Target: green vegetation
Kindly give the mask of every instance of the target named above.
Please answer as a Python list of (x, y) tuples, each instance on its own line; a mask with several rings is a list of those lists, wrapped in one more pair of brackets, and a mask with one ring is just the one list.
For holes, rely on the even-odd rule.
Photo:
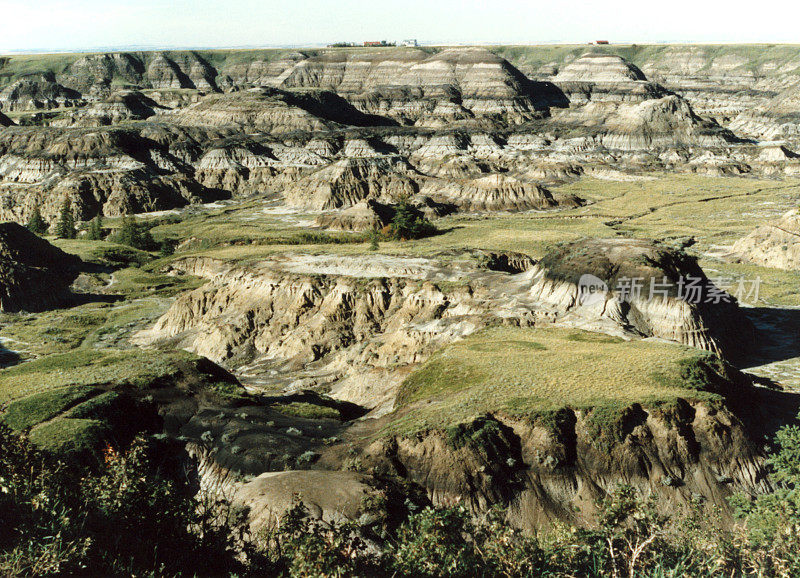
[(0, 404), (5, 402), (69, 386), (128, 386), (136, 388), (151, 385), (178, 375), (182, 372), (182, 364), (197, 359), (194, 355), (179, 350), (167, 353), (157, 353), (140, 349), (120, 350), (108, 349), (102, 350), (78, 349), (67, 353), (48, 355), (25, 363), (0, 370)]
[(104, 239), (102, 217), (100, 213), (91, 220), (87, 229), (86, 238), (88, 240), (99, 241)]
[(37, 426), (30, 433), (30, 439), (33, 444), (44, 451), (63, 456), (67, 459), (76, 459), (75, 454), (86, 455), (99, 449), (104, 440), (108, 437), (110, 431), (109, 424), (101, 420), (87, 419), (75, 419), (63, 417), (59, 417)]
[(152, 260), (152, 256), (148, 253), (128, 246), (118, 244), (108, 241), (54, 239), (52, 243), (66, 252), (76, 255), (87, 262), (117, 268), (136, 266), (141, 266)]
[(122, 226), (111, 236), (109, 240), (115, 243), (132, 247), (144, 251), (154, 251), (158, 249), (158, 245), (153, 238), (149, 227), (144, 223), (138, 222), (136, 218), (132, 216), (125, 216), (122, 222)]
[(701, 264), (713, 278), (715, 272), (741, 271), (740, 276), (758, 273), (763, 279), (762, 292), (776, 304), (797, 304), (796, 292), (790, 291), (795, 275), (763, 268), (733, 265), (703, 255), (732, 243), (752, 231), (755, 222), (766, 221), (795, 206), (800, 182), (792, 179), (780, 181), (745, 178), (714, 178), (695, 175), (665, 174), (634, 181), (603, 180), (587, 177), (553, 189), (554, 195), (576, 195), (591, 202), (588, 206), (551, 211), (490, 215), (451, 215), (435, 221), (439, 234), (407, 242), (383, 238), (376, 250), (370, 234), (333, 234), (307, 231), (301, 227), (314, 216), (301, 213), (287, 215), (264, 208), (263, 202), (251, 201), (189, 217), (179, 222), (159, 224), (151, 230), (156, 238), (192, 239), (179, 250), (179, 255), (201, 255), (236, 261), (256, 260), (270, 254), (298, 250), (313, 253), (360, 255), (370, 248), (387, 255), (433, 256), (453, 251), (477, 249), (521, 252), (535, 259), (541, 258), (557, 243), (595, 237), (599, 238), (621, 236), (660, 240), (680, 246), (690, 244), (689, 253), (703, 257)]
[(33, 210), (26, 226), (32, 232), (38, 235), (43, 236), (47, 233), (49, 226), (44, 220), (40, 212), (38, 204)]
[(74, 216), (72, 210), (71, 201), (69, 197), (66, 197), (61, 208), (59, 219), (55, 227), (55, 233), (58, 238), (74, 239), (77, 235)]
[[(311, 516), (298, 499), (276, 526), (255, 534), (248, 532), (241, 512), (196, 500), (184, 477), (160, 464), (172, 448), (155, 440), (138, 439), (125, 451), (107, 445), (102, 462), (92, 469), (73, 462), (58, 462), (0, 424), (0, 573), (10, 576), (91, 575), (207, 575), (274, 576), (519, 577), (618, 576), (657, 578), (684, 576), (793, 576), (800, 572), (800, 513), (796, 494), (800, 481), (800, 427), (793, 425), (779, 430), (769, 462), (779, 488), (754, 500), (738, 495), (732, 500), (741, 522), (729, 530), (717, 526), (719, 515), (695, 499), (686, 510), (665, 516), (657, 494), (642, 495), (628, 485), (614, 488), (598, 504), (597, 524), (580, 530), (557, 525), (533, 536), (509, 526), (501, 508), (473, 517), (464, 507), (435, 508), (425, 504), (425, 497), (387, 486), (376, 487), (363, 505), (372, 514), (357, 522), (324, 522)], [(236, 556), (235, 543), (244, 556)]]
[(206, 386), (209, 392), (225, 401), (244, 400), (248, 399), (247, 392), (245, 388), (239, 384), (234, 382), (217, 382)]
[[(125, 453), (107, 446), (101, 463), (94, 469), (88, 469), (73, 460), (61, 462), (0, 426), (0, 574), (5, 576), (106, 575), (163, 576), (225, 574), (240, 571), (241, 565), (232, 557), (232, 534), (213, 522), (212, 513), (192, 499), (192, 490), (185, 480), (164, 470), (156, 459), (164, 450), (142, 440), (137, 441)], [(31, 434), (44, 446), (64, 438), (64, 429), (72, 430), (72, 439), (90, 440), (92, 428), (101, 427), (88, 420), (57, 420)]]
[(18, 431), (27, 429), (55, 417), (75, 405), (85, 401), (100, 392), (96, 388), (82, 386), (73, 386), (47, 391), (16, 400), (8, 405), (2, 415), (2, 421), (11, 428)]
[(491, 444), (492, 440), (497, 437), (500, 431), (500, 424), (495, 420), (483, 418), (479, 418), (472, 422), (464, 424), (459, 424), (449, 427), (446, 431), (448, 442), (453, 449), (458, 449), (462, 447), (484, 448)]
[(286, 404), (276, 404), (271, 407), (284, 415), (309, 419), (334, 419), (338, 420), (342, 419), (341, 412), (333, 407), (303, 402), (293, 402)]
[(402, 198), (394, 207), (395, 212), (390, 225), (391, 238), (402, 241), (419, 239), (433, 235), (438, 232), (437, 228), (425, 217), (418, 210), (412, 206), (407, 198)]
[(539, 417), (566, 407), (585, 409), (602, 407), (607, 416), (615, 416), (634, 403), (662, 404), (679, 398), (694, 399), (717, 399), (718, 382), (726, 380), (724, 371), (715, 358), (703, 352), (674, 344), (645, 341), (627, 341), (601, 334), (557, 328), (528, 329), (499, 327), (479, 332), (436, 353), (402, 384), (398, 397), (396, 417), (388, 431), (405, 434), (429, 428), (446, 428), (468, 423), (487, 413), (494, 412), (514, 416)]

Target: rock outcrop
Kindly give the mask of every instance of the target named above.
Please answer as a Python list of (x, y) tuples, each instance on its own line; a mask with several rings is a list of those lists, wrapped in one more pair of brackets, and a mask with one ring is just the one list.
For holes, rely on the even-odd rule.
[[(25, 111), (20, 120), (27, 130), (0, 130), (0, 217), (24, 222), (32, 206), (39, 202), (52, 212), (54, 180), (67, 176), (85, 183), (86, 177), (73, 172), (137, 171), (127, 176), (116, 175), (111, 186), (84, 185), (86, 193), (73, 196), (80, 216), (96, 214), (111, 196), (131, 199), (112, 203), (107, 213), (170, 208), (198, 200), (257, 194), (282, 195), (290, 205), (312, 211), (345, 209), (367, 199), (385, 203), (418, 193), (461, 210), (480, 211), (537, 209), (574, 204), (575, 199), (551, 199), (547, 189), (588, 172), (668, 170), (717, 175), (757, 173), (772, 176), (800, 174), (800, 160), (764, 155), (728, 129), (694, 110), (693, 101), (710, 110), (711, 103), (684, 98), (680, 90), (660, 84), (664, 78), (684, 80), (704, 69), (677, 55), (675, 77), (665, 76), (663, 64), (639, 67), (604, 48), (582, 55), (576, 51), (526, 75), (492, 51), (475, 47), (440, 50), (415, 49), (286, 51), (266, 57), (257, 51), (248, 57), (186, 51), (91, 54), (67, 58), (63, 71), (21, 76), (12, 68), (2, 92), (10, 106)], [(786, 129), (797, 111), (795, 86), (789, 80), (765, 102), (760, 94), (747, 96), (761, 107), (744, 107), (756, 116), (741, 121), (742, 134), (791, 139), (791, 130), (762, 130), (755, 126), (773, 114)], [(720, 62), (712, 67), (714, 74), (742, 69), (741, 62)], [(140, 191), (143, 186), (154, 191), (147, 200)], [(53, 146), (71, 141), (60, 153)], [(96, 200), (81, 206), (90, 195)]]
[(68, 296), (70, 284), (77, 278), (80, 259), (62, 251), (17, 223), (0, 223), (0, 311), (8, 312), (25, 311), (40, 311), (63, 304)]
[(256, 88), (248, 90), (224, 94), (209, 95), (196, 103), (169, 115), (168, 121), (191, 126), (233, 126), (276, 133), (313, 132), (329, 130), (347, 125), (363, 126), (372, 122), (379, 125), (390, 121), (379, 119), (372, 119), (354, 108), (335, 93), (323, 91), (292, 92), (271, 88)]
[(586, 53), (560, 70), (553, 78), (553, 82), (563, 91), (572, 105), (585, 103), (590, 101), (613, 102), (640, 102), (644, 100), (662, 97), (669, 93), (666, 89), (648, 81), (642, 71), (619, 56), (605, 53)]
[(95, 130), (23, 127), (9, 127), (0, 131), (0, 218), (24, 223), (38, 204), (46, 221), (55, 219), (65, 195), (71, 198), (75, 216), (80, 219), (89, 219), (98, 214), (114, 215), (175, 208), (203, 200), (211, 200), (225, 196), (218, 191), (209, 189), (193, 180), (193, 169), (182, 160), (185, 150), (181, 148), (190, 138), (187, 133), (177, 134), (157, 130), (112, 128)]
[(349, 207), (367, 199), (391, 202), (405, 196), (414, 195), (418, 189), (413, 169), (401, 157), (393, 156), (343, 159), (326, 166), (297, 181), (284, 189), (284, 197), (289, 205), (319, 210)]
[(35, 110), (47, 110), (57, 108), (78, 106), (84, 104), (81, 94), (74, 90), (65, 87), (57, 83), (53, 73), (42, 73), (24, 77), (8, 86), (0, 92), (0, 109), (7, 112)]
[(210, 278), (209, 285), (181, 297), (154, 327), (138, 337), (142, 343), (169, 341), (230, 367), (240, 367), (245, 363), (272, 367), (284, 375), (293, 388), (314, 384), (336, 384), (334, 392), (339, 398), (373, 407), (390, 406), (401, 376), (395, 368), (420, 361), (440, 346), (483, 325), (486, 311), (468, 286), (449, 294), (425, 279), (428, 262), (398, 260), (387, 265), (374, 258), (374, 272), (360, 259), (343, 259), (327, 264), (309, 260), (263, 263), (253, 270), (207, 260), (188, 260), (176, 265), (182, 270)]
[(165, 108), (138, 91), (119, 91), (111, 94), (106, 98), (65, 114), (50, 123), (50, 126), (108, 126), (125, 122), (144, 120), (155, 115)]
[(293, 506), (295, 500), (300, 500), (311, 518), (328, 523), (341, 523), (358, 520), (364, 516), (369, 515), (366, 506), (369, 497), (375, 495), (374, 484), (369, 477), (355, 472), (339, 471), (301, 471), (266, 472), (237, 488), (233, 494), (232, 505), (248, 510), (248, 522), (252, 531), (256, 532), (275, 527), (279, 522), (281, 517)]
[(420, 192), (439, 202), (450, 204), (467, 211), (496, 211), (500, 210), (511, 211), (553, 208), (559, 204), (553, 197), (549, 191), (536, 183), (503, 174), (493, 174), (460, 182), (442, 179), (428, 180)]
[[(630, 338), (659, 337), (735, 358), (752, 345), (752, 328), (731, 296), (712, 286), (693, 259), (650, 243), (630, 240), (583, 241), (557, 250), (535, 266), (515, 255), (513, 261), (478, 256), (444, 265), (436, 260), (378, 257), (368, 260), (343, 257), (286, 256), (269, 259), (249, 267), (233, 266), (214, 260), (189, 258), (173, 264), (178, 270), (208, 278), (208, 285), (180, 297), (154, 327), (136, 338), (143, 344), (167, 343), (187, 349), (249, 375), (263, 375), (268, 367), (274, 377), (291, 389), (311, 385), (329, 388), (338, 398), (372, 407), (391, 408), (404, 367), (425, 360), (435, 349), (495, 322), (524, 326), (540, 323), (582, 327)], [(580, 276), (590, 274), (611, 287), (589, 303), (580, 300)], [(636, 278), (643, 293), (622, 295), (614, 284), (625, 278)], [(665, 296), (649, 296), (651, 279)], [(677, 295), (683, 283), (698, 295)]]
[(480, 117), (501, 117), (515, 124), (538, 117), (537, 109), (542, 99), (530, 82), (509, 63), (484, 49), (472, 48), (452, 48), (431, 55), (419, 49), (393, 51), (389, 56), (384, 53), (330, 53), (301, 60), (266, 82), (283, 87), (319, 88), (336, 91), (363, 112), (392, 118), (402, 123), (441, 127), (444, 123)]
[(394, 212), (391, 207), (370, 199), (370, 200), (358, 202), (349, 208), (339, 211), (335, 211), (321, 215), (316, 221), (318, 225), (326, 229), (344, 231), (369, 231), (381, 229), (390, 223)]
[(800, 211), (793, 209), (783, 215), (780, 219), (773, 223), (768, 223), (757, 228), (751, 233), (735, 243), (732, 250), (735, 256), (744, 261), (768, 267), (792, 270), (800, 268)]
[(631, 331), (640, 335), (658, 337), (719, 353), (730, 358), (737, 358), (753, 348), (754, 330), (732, 296), (712, 284), (693, 258), (651, 242), (628, 239), (593, 239), (568, 244), (552, 251), (526, 274), (532, 281), (531, 294), (534, 300), (548, 304), (561, 313), (561, 322), (585, 328)]

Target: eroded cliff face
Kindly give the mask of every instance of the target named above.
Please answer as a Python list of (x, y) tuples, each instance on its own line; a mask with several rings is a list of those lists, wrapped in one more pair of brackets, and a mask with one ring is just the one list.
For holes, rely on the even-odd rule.
[(52, 73), (45, 73), (26, 76), (4, 88), (0, 93), (0, 110), (7, 112), (26, 110), (45, 110), (63, 107), (73, 107), (85, 104), (79, 92), (65, 87), (57, 83)]
[[(0, 106), (21, 115), (19, 123), (37, 126), (4, 128), (0, 134), (0, 217), (23, 222), (38, 203), (48, 218), (69, 194), (78, 218), (173, 208), (190, 203), (238, 195), (269, 194), (282, 197), (291, 205), (313, 211), (346, 208), (366, 200), (386, 202), (418, 193), (465, 211), (524, 210), (555, 207), (546, 190), (589, 171), (618, 171), (622, 174), (664, 170), (696, 172), (717, 175), (752, 173), (776, 176), (800, 174), (800, 160), (793, 151), (796, 82), (787, 82), (778, 91), (725, 93), (729, 99), (742, 97), (747, 103), (735, 114), (706, 114), (711, 106), (692, 89), (696, 75), (723, 79), (745, 65), (713, 61), (707, 72), (678, 55), (672, 76), (665, 74), (665, 61), (634, 64), (610, 52), (570, 53), (564, 62), (555, 62), (525, 74), (491, 51), (472, 47), (429, 51), (418, 49), (292, 52), (227, 61), (226, 55), (184, 52), (93, 54), (79, 57), (62, 71), (15, 77), (0, 93)], [(787, 139), (780, 157), (743, 139)], [(56, 188), (55, 181), (66, 177), (81, 182), (81, 194)], [(772, 72), (768, 82), (781, 84), (784, 73)]]
[[(137, 343), (190, 349), (232, 368), (250, 387), (295, 392), (309, 388), (327, 390), (334, 397), (371, 410), (370, 420), (343, 421), (285, 417), (272, 408), (209, 409), (186, 419), (179, 432), (193, 441), (209, 430), (214, 441), (193, 449), (205, 488), (254, 507), (250, 519), (253, 530), (269, 524), (285, 510), (293, 493), (302, 490), (314, 516), (328, 520), (352, 519), (365, 514), (358, 501), (379, 479), (402, 478), (423, 488), (432, 502), (439, 505), (463, 504), (478, 514), (501, 504), (514, 524), (529, 531), (557, 521), (593, 523), (597, 500), (621, 483), (660, 495), (663, 508), (673, 513), (700, 497), (723, 510), (723, 519), (730, 521), (727, 498), (734, 493), (758, 494), (769, 489), (759, 440), (773, 417), (761, 415), (759, 408), (773, 407), (744, 375), (720, 361), (714, 362), (708, 398), (687, 387), (685, 396), (669, 403), (620, 405), (607, 414), (604, 407), (565, 408), (536, 416), (508, 415), (501, 411), (445, 429), (432, 426), (413, 435), (394, 434), (394, 426), (415, 415), (416, 402), (396, 406), (397, 391), (412, 369), (442, 347), (490, 324), (574, 326), (574, 308), (562, 303), (558, 307), (542, 293), (541, 273), (546, 265), (552, 278), (566, 288), (564, 256), (556, 254), (543, 265), (519, 254), (481, 254), (443, 264), (429, 259), (376, 257), (371, 260), (289, 255), (245, 267), (200, 257), (177, 261), (172, 272), (206, 276), (208, 285), (180, 297), (152, 329), (136, 336)], [(595, 311), (595, 329), (612, 320), (615, 332), (631, 338), (675, 324), (682, 329), (670, 338), (681, 340), (693, 327), (708, 338), (693, 344), (713, 350), (716, 318), (668, 301), (659, 311), (637, 302), (640, 312), (605, 320)], [(612, 257), (605, 265), (624, 274), (657, 267), (660, 274), (695, 271), (674, 254), (664, 255), (633, 242), (595, 252), (600, 258), (624, 250), (625, 259)], [(307, 451), (317, 452), (312, 473), (286, 472), (285, 461)], [(334, 502), (316, 490), (326, 483), (342, 484)], [(237, 476), (241, 470), (259, 476), (243, 484)], [(359, 474), (338, 471), (357, 464)], [(586, 255), (577, 250), (572, 253), (578, 261)], [(679, 311), (667, 320), (657, 315)], [(282, 396), (262, 397), (277, 402)]]
[[(738, 307), (736, 300), (722, 289), (714, 286), (693, 258), (650, 242), (625, 239), (593, 239), (568, 244), (553, 251), (527, 273), (532, 281), (531, 293), (536, 300), (549, 304), (566, 313), (561, 321), (580, 327), (610, 330), (624, 328), (644, 336), (662, 338), (715, 352), (733, 359), (741, 356), (753, 348), (755, 336), (754, 328)], [(586, 292), (590, 283), (597, 292), (590, 294)]]
[(400, 260), (386, 264), (375, 262), (372, 271), (359, 259), (338, 259), (326, 264), (312, 258), (260, 264), (255, 268), (243, 268), (203, 259), (187, 259), (176, 265), (185, 272), (210, 278), (209, 284), (180, 298), (152, 329), (139, 335), (139, 343), (171, 342), (252, 376), (257, 381), (272, 373), (272, 378), (285, 381), (290, 390), (313, 385), (331, 387), (335, 396), (367, 406), (390, 408), (405, 366), (422, 361), (440, 346), (483, 327), (489, 319), (487, 307), (468, 285), (446, 292), (424, 277), (431, 265), (423, 260)]
[[(659, 337), (735, 358), (752, 345), (753, 329), (731, 296), (712, 289), (727, 300), (704, 301), (711, 291), (710, 282), (692, 260), (651, 244), (629, 240), (611, 240), (592, 247), (575, 246), (556, 251), (537, 264), (522, 255), (463, 256), (447, 264), (433, 259), (376, 257), (367, 261), (359, 258), (292, 255), (279, 256), (247, 267), (204, 258), (186, 258), (173, 264), (174, 271), (206, 277), (210, 283), (179, 298), (153, 328), (136, 337), (140, 344), (165, 344), (184, 348), (226, 365), (254, 383), (280, 383), (290, 390), (311, 386), (326, 388), (338, 398), (385, 411), (393, 406), (396, 389), (412, 365), (426, 360), (435, 350), (491, 324), (526, 326), (554, 324), (600, 331), (629, 339)], [(589, 304), (579, 300), (579, 279), (584, 273), (594, 274), (611, 287)], [(701, 285), (700, 302), (675, 295), (682, 276), (697, 277)], [(642, 277), (642, 294), (621, 295), (614, 281), (623, 276)], [(671, 293), (666, 297), (647, 294), (651, 277)]]
[(152, 130), (102, 129), (98, 130), (20, 127), (9, 127), (0, 132), (0, 218), (24, 223), (37, 205), (46, 220), (54, 220), (65, 198), (70, 198), (77, 219), (89, 220), (98, 214), (113, 215), (168, 209), (206, 200), (213, 200), (229, 194), (206, 188), (194, 179), (193, 168), (185, 163), (181, 157), (193, 141), (189, 133), (167, 133), (169, 146), (159, 142), (165, 134), (156, 127)]
[(597, 501), (620, 484), (632, 485), (644, 494), (656, 493), (664, 513), (675, 514), (699, 496), (720, 507), (726, 520), (731, 521), (727, 498), (735, 493), (756, 494), (769, 490), (763, 457), (753, 436), (731, 409), (700, 402), (679, 401), (669, 407), (646, 407), (636, 404), (621, 412), (618, 437), (603, 437), (593, 420), (592, 411), (561, 410), (551, 422), (490, 415), (460, 427), (467, 443), (454, 443), (458, 438), (443, 432), (431, 432), (417, 436), (392, 438), (373, 443), (365, 449), (364, 462), (378, 471), (395, 473), (421, 485), (436, 505), (462, 504), (477, 513), (499, 504), (508, 508), (508, 518), (517, 526), (533, 532), (558, 520), (588, 525), (595, 519)]

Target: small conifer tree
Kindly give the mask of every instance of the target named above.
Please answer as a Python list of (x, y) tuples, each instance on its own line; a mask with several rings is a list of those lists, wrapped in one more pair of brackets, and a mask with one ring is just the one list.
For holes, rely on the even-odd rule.
[(31, 215), (27, 224), (27, 228), (32, 232), (38, 235), (42, 236), (46, 234), (49, 228), (48, 224), (44, 220), (42, 216), (38, 205), (37, 205)]
[(92, 240), (103, 240), (103, 228), (102, 217), (99, 213), (95, 218), (90, 221), (87, 231), (87, 239)]
[(71, 202), (68, 196), (65, 199), (60, 212), (59, 220), (56, 225), (56, 235), (60, 238), (72, 239), (76, 237), (77, 233), (75, 225), (75, 220), (72, 211)]

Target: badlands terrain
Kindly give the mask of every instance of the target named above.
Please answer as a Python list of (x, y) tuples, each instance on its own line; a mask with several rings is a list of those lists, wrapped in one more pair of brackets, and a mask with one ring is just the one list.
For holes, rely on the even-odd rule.
[[(620, 482), (660, 495), (662, 510), (678, 510), (700, 497), (731, 521), (730, 495), (766, 493), (773, 487), (765, 466), (765, 441), (798, 413), (800, 380), (800, 48), (793, 46), (608, 46), (328, 49), (35, 55), (0, 57), (0, 324), (0, 406), (4, 422), (50, 452), (80, 456), (143, 433), (174, 440), (204, 489), (247, 507), (252, 528), (268, 526), (300, 494), (314, 514), (324, 519), (359, 519), (368, 489), (402, 481), (436, 505), (462, 504), (475, 514), (503, 505), (513, 526), (532, 531), (557, 522), (592, 524), (599, 499)], [(588, 273), (608, 285), (597, 301), (582, 301), (579, 280)], [(133, 246), (118, 233), (131, 225), (148, 230), (153, 243)], [(55, 235), (65, 209), (79, 225), (76, 239)], [(410, 214), (425, 234), (396, 234), (399, 216)], [(626, 299), (616, 287), (633, 277), (647, 290)], [(51, 228), (42, 238), (24, 228), (37, 213)], [(685, 278), (696, 278), (700, 301), (688, 300), (680, 288)], [(102, 217), (100, 238), (87, 232)], [(664, 295), (646, 292), (658, 282)]]

